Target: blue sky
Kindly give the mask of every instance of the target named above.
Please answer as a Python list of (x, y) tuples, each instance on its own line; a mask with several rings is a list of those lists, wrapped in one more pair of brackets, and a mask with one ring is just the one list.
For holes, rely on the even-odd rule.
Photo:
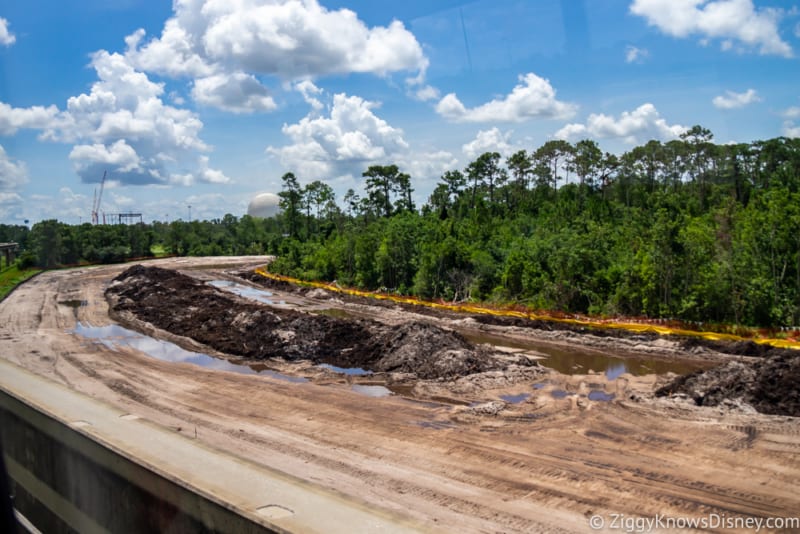
[(141, 211), (146, 221), (185, 218), (209, 218), (245, 214), (249, 200), (258, 192), (278, 192), (282, 174), (292, 170), (304, 184), (317, 179), (330, 183), (340, 199), (348, 188), (362, 189), (361, 172), (370, 165), (396, 163), (412, 176), (417, 203), (424, 202), (444, 170), (462, 168), (483, 151), (532, 150), (552, 138), (596, 139), (605, 150), (618, 153), (652, 138), (670, 140), (695, 123), (711, 129), (717, 142), (745, 142), (779, 136), (800, 137), (800, 8), (796, 2), (772, 0), (483, 0), (479, 1), (215, 0), (84, 0), (77, 2), (30, 0), (0, 6), (0, 222), (11, 223), (56, 218), (71, 224), (89, 220), (93, 195), (105, 170), (109, 174), (101, 209), (107, 213)]

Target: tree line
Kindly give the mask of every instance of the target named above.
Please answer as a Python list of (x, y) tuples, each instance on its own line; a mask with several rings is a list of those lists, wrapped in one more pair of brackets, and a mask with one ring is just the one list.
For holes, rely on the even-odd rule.
[(426, 203), (418, 211), (411, 201), (410, 179), (394, 165), (371, 167), (364, 172), (366, 196), (348, 191), (341, 209), (331, 199), (311, 214), (301, 208), (318, 201), (305, 195), (292, 174), (284, 175), (284, 189), (280, 195), (288, 238), (281, 241), (274, 270), (301, 278), (335, 280), (341, 284), (449, 300), (479, 300), (521, 304), (538, 309), (606, 315), (622, 315), (769, 326), (800, 325), (800, 139), (781, 138), (738, 144), (715, 144), (711, 131), (696, 125), (674, 141), (652, 141), (619, 155), (603, 152), (594, 140), (552, 140), (531, 151), (521, 150), (505, 158), (495, 151), (482, 154), (462, 169), (444, 172)]
[(497, 152), (485, 152), (464, 167), (445, 172), (422, 207), (414, 206), (411, 177), (393, 164), (371, 166), (364, 171), (364, 195), (349, 190), (339, 203), (329, 185), (319, 180), (303, 186), (293, 173), (284, 174), (280, 194), (281, 214), (269, 219), (227, 216), (216, 220), (125, 226), (69, 226), (52, 220), (39, 223), (26, 233), (18, 227), (0, 227), (0, 237), (13, 230), (24, 233), (11, 240), (25, 243), (26, 260), (45, 266), (83, 261), (112, 261), (159, 252), (182, 255), (277, 254), (272, 270), (301, 278), (327, 280), (368, 289), (379, 289), (428, 298), (516, 303), (539, 309), (606, 315), (642, 316), (763, 326), (795, 326), (800, 324), (800, 139), (782, 138), (738, 144), (715, 144), (711, 132), (697, 125), (675, 140), (664, 142), (654, 140), (619, 155), (603, 152), (594, 140), (551, 140), (532, 150), (521, 150), (505, 158)]

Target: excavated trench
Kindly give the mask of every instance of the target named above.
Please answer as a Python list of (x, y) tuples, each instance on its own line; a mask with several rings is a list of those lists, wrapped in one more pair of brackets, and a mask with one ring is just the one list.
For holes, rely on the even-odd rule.
[[(523, 353), (499, 352), (487, 344), (474, 342), (461, 334), (419, 320), (392, 326), (368, 319), (336, 314), (306, 313), (274, 305), (268, 306), (238, 298), (221, 288), (230, 289), (229, 284), (204, 282), (172, 270), (138, 265), (128, 269), (115, 278), (106, 292), (113, 312), (123, 316), (127, 314), (178, 336), (187, 337), (223, 353), (255, 362), (276, 359), (290, 362), (307, 361), (336, 370), (357, 369), (362, 372), (400, 373), (423, 380), (454, 379), (485, 372), (540, 367), (536, 360)], [(680, 343), (688, 351), (700, 344), (722, 353), (751, 356), (750, 360), (732, 361), (710, 369), (682, 373), (655, 392), (656, 396), (684, 396), (703, 406), (716, 406), (730, 401), (747, 403), (762, 413), (800, 416), (800, 351), (759, 346), (753, 343), (715, 343), (711, 348), (707, 342), (687, 339)], [(515, 327), (552, 329), (553, 325), (512, 319)], [(271, 281), (267, 287), (283, 291), (299, 291), (294, 286), (273, 287), (285, 283)], [(496, 322), (502, 319), (478, 317), (479, 322)], [(437, 310), (423, 310), (434, 315), (450, 314)], [(625, 336), (618, 330), (607, 335)]]
[(106, 293), (114, 313), (130, 315), (176, 335), (190, 338), (223, 353), (251, 360), (265, 360), (277, 358), (287, 361), (307, 360), (317, 364), (326, 364), (341, 368), (360, 368), (375, 372), (411, 374), (421, 379), (450, 379), (488, 371), (504, 370), (510, 366), (537, 367), (538, 362), (524, 355), (511, 355), (497, 352), (485, 345), (475, 345), (459, 334), (424, 322), (412, 321), (396, 327), (365, 319), (345, 319), (265, 306), (236, 299), (218, 288), (172, 270), (138, 265), (126, 270), (113, 280)]

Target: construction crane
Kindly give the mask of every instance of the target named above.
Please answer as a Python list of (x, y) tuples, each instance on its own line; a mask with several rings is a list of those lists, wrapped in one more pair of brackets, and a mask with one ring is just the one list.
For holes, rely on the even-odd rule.
[(105, 170), (100, 185), (99, 194), (96, 188), (94, 192), (94, 197), (91, 215), (92, 224), (97, 225), (99, 221), (98, 220), (98, 214), (106, 178), (106, 172)]

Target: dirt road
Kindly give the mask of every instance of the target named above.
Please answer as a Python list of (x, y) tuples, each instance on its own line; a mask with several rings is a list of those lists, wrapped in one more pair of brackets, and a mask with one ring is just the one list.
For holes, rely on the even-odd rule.
[[(75, 333), (76, 324), (99, 326), (112, 324), (103, 290), (126, 265), (48, 272), (21, 286), (0, 305), (0, 357), (179, 432), (196, 438), (229, 454), (238, 455), (386, 509), (408, 515), (436, 531), (473, 532), (590, 531), (589, 517), (599, 514), (608, 526), (617, 514), (633, 516), (702, 517), (712, 514), (761, 518), (800, 515), (800, 419), (765, 415), (734, 408), (699, 408), (686, 403), (651, 398), (658, 377), (547, 374), (535, 389), (530, 382), (496, 380), (495, 387), (471, 388), (462, 383), (464, 402), (497, 400), (501, 394), (523, 394), (520, 404), (458, 405), (458, 387), (449, 389), (449, 402), (436, 402), (437, 382), (419, 385), (417, 399), (398, 394), (374, 399), (351, 389), (353, 378), (299, 364), (285, 365), (279, 371), (307, 376), (310, 382), (291, 382), (278, 375), (247, 375), (160, 360), (129, 347), (88, 339)], [(164, 259), (153, 263), (208, 280), (219, 279), (227, 268), (263, 263), (263, 258)], [(584, 393), (599, 388), (616, 396), (609, 402), (591, 400)], [(307, 306), (300, 296), (282, 296), (283, 306)], [(388, 322), (406, 313), (393, 308), (386, 312)], [(515, 332), (516, 340), (534, 333)]]

